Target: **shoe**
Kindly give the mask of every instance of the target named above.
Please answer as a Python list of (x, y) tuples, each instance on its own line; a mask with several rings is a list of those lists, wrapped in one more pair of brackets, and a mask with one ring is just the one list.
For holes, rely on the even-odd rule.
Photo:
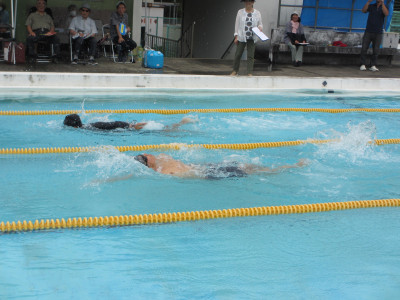
[(297, 62), (295, 61), (292, 62), (293, 66), (297, 67), (295, 66), (297, 66)]
[(369, 70), (375, 72), (375, 71), (379, 71), (379, 69), (375, 66), (373, 66), (369, 68)]
[(297, 64), (298, 68), (299, 67), (302, 65), (302, 61), (298, 61)]
[(88, 62), (89, 65), (97, 65), (98, 64), (94, 59), (90, 59)]
[(70, 63), (73, 65), (77, 65), (78, 63), (78, 59), (72, 59), (74, 60)]
[(294, 65), (295, 67), (299, 67), (300, 66), (298, 61), (296, 61)]
[(365, 71), (366, 70), (366, 66), (365, 65), (361, 65), (360, 68), (361, 71)]
[(57, 64), (59, 63), (59, 61), (57, 57), (53, 57), (52, 59), (52, 63)]
[(135, 59), (132, 57), (131, 59), (131, 63), (136, 63)]
[(254, 75), (252, 74), (248, 74), (249, 77), (252, 77)]
[(232, 76), (236, 76), (239, 74), (235, 71), (231, 71), (233, 72), (229, 75)]

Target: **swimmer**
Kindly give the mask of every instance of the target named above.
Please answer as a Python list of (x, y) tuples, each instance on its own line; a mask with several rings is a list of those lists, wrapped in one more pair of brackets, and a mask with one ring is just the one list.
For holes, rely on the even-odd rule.
[(139, 162), (159, 173), (184, 178), (199, 178), (214, 179), (232, 177), (243, 177), (250, 174), (267, 172), (265, 173), (276, 173), (286, 169), (302, 167), (308, 163), (305, 159), (301, 159), (298, 163), (291, 165), (284, 165), (272, 168), (250, 164), (242, 164), (234, 163), (230, 165), (207, 164), (203, 165), (186, 164), (178, 160), (173, 159), (171, 156), (164, 154), (160, 154), (156, 156), (149, 154), (141, 154), (134, 157)]
[[(81, 118), (76, 114), (70, 114), (65, 117), (63, 124), (69, 126), (76, 128), (92, 129), (107, 130), (113, 130), (119, 128), (131, 130), (141, 130), (147, 124), (146, 122), (138, 123), (134, 122), (130, 123), (121, 121), (101, 122), (90, 123), (87, 125), (82, 124)], [(195, 123), (196, 121), (185, 116), (179, 123), (173, 124), (169, 126), (165, 126), (163, 130), (168, 131), (172, 131), (177, 129), (181, 126), (185, 124), (191, 123)]]

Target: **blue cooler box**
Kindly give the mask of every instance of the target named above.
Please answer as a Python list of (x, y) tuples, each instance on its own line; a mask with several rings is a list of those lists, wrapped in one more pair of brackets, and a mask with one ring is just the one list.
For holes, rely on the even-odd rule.
[(147, 50), (145, 53), (144, 62), (144, 66), (149, 68), (158, 69), (163, 68), (164, 59), (164, 55), (159, 51), (151, 50)]

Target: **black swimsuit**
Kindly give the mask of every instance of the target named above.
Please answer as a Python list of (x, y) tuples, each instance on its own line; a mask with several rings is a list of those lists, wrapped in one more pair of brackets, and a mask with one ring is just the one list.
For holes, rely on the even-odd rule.
[(126, 122), (120, 121), (114, 121), (112, 122), (100, 122), (90, 123), (89, 126), (97, 129), (106, 130), (113, 130), (119, 128), (127, 129), (130, 125), (131, 124)]
[(237, 166), (234, 165), (230, 166), (223, 166), (212, 164), (209, 165), (207, 165), (207, 167), (204, 171), (206, 180), (207, 179), (218, 179), (236, 177), (244, 177), (249, 175)]

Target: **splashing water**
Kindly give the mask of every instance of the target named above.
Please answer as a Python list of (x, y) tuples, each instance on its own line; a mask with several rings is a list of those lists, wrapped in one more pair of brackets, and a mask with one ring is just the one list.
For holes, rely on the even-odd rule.
[(336, 156), (339, 158), (349, 161), (353, 163), (360, 162), (361, 159), (382, 160), (386, 160), (388, 155), (373, 142), (376, 138), (376, 126), (372, 121), (368, 120), (369, 121), (362, 122), (358, 124), (354, 124), (350, 121), (347, 125), (348, 131), (344, 133), (333, 130), (329, 132), (321, 132), (317, 135), (322, 139), (334, 139), (339, 141), (323, 145), (320, 145), (316, 155), (321, 157), (330, 156)]
[(84, 98), (81, 104), (81, 111), (82, 115), (86, 116), (85, 109), (85, 104), (86, 98)]

